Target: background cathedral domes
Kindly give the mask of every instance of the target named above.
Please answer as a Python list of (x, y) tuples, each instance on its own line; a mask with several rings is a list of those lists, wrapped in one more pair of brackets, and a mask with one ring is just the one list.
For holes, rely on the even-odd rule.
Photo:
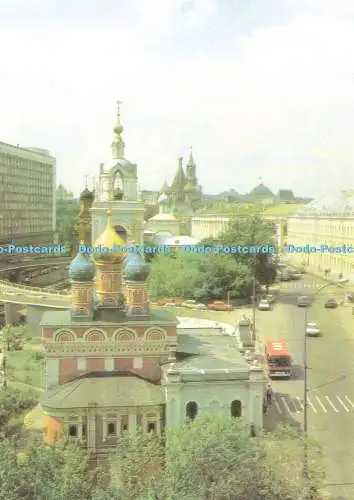
[(80, 281), (84, 282), (91, 281), (95, 278), (96, 270), (95, 264), (93, 260), (90, 255), (86, 255), (80, 252), (73, 260), (70, 264), (68, 274), (69, 278), (73, 281)]
[(128, 254), (127, 258), (125, 260), (123, 272), (123, 277), (126, 281), (143, 282), (148, 278), (150, 270), (148, 264), (144, 262), (141, 256), (137, 253), (133, 253)]
[(159, 197), (158, 200), (158, 204), (161, 205), (165, 205), (169, 203), (169, 198), (166, 193), (162, 193)]

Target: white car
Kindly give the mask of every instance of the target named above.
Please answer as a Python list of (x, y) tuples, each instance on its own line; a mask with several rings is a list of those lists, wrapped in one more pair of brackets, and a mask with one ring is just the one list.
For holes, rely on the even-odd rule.
[(306, 326), (306, 335), (311, 336), (318, 336), (322, 333), (321, 332), (318, 326), (315, 322), (308, 322)]
[(271, 305), (269, 301), (265, 299), (263, 299), (259, 302), (258, 307), (259, 310), (267, 311), (271, 310)]
[(206, 310), (207, 308), (207, 306), (206, 305), (202, 303), (199, 303), (195, 305), (195, 309), (200, 310)]
[(176, 307), (176, 304), (174, 303), (167, 302), (169, 303), (165, 303), (163, 307)]

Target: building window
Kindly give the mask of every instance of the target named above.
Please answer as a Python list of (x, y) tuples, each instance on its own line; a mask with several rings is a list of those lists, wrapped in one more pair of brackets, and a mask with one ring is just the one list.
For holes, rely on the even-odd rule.
[(231, 404), (231, 416), (234, 418), (240, 418), (242, 415), (242, 405), (241, 401), (237, 400), (233, 400)]
[(77, 361), (77, 368), (79, 371), (83, 371), (87, 369), (87, 362), (86, 358), (78, 358)]
[(133, 368), (136, 369), (142, 369), (143, 367), (143, 358), (141, 357), (135, 357), (133, 360)]
[(186, 408), (186, 415), (187, 419), (194, 421), (197, 416), (198, 412), (198, 405), (195, 401), (191, 401), (187, 403)]
[(112, 358), (106, 358), (105, 361), (105, 370), (108, 371), (114, 371), (115, 365), (114, 361), (116, 361)]
[(82, 436), (85, 437), (86, 437), (87, 433), (86, 425), (84, 424), (82, 427)]
[(70, 425), (68, 431), (69, 436), (72, 437), (77, 437), (78, 435), (78, 429), (77, 425)]
[(117, 432), (116, 431), (116, 423), (111, 422), (107, 424), (107, 435), (110, 436), (116, 436)]
[(147, 432), (149, 433), (156, 432), (156, 424), (153, 422), (149, 422), (147, 426)]
[(125, 424), (122, 426), (122, 430), (125, 431), (129, 430), (128, 429), (128, 425), (126, 424)]

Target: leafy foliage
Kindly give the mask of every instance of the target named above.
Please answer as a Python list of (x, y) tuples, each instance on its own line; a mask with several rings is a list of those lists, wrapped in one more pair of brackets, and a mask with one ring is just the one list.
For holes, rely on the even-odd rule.
[[(190, 500), (217, 500), (221, 499), (238, 500), (291, 500), (301, 498), (306, 498), (302, 476), (303, 453), (305, 440), (299, 433), (290, 428), (280, 427), (276, 433), (254, 438), (250, 436), (249, 429), (238, 419), (230, 419), (207, 414), (199, 417), (195, 422), (183, 425), (168, 432), (164, 469), (162, 456), (163, 442), (157, 438), (133, 439), (122, 438), (120, 450), (111, 465), (111, 490), (112, 498), (131, 499), (147, 499), (179, 500), (183, 498)], [(309, 484), (316, 489), (320, 488), (324, 477), (319, 448), (310, 440), (306, 441), (309, 459)]]
[[(211, 300), (226, 299), (228, 295), (233, 299), (251, 296), (253, 277), (261, 284), (267, 286), (274, 282), (276, 274), (274, 257), (268, 253), (249, 254), (237, 253), (189, 253), (177, 250), (174, 255), (156, 255), (151, 264), (150, 292), (153, 299), (168, 297), (191, 299), (205, 302)], [(228, 229), (217, 239), (209, 238), (202, 241), (200, 247), (211, 247), (211, 250), (218, 246), (233, 248), (240, 246), (248, 247), (253, 246), (275, 247), (274, 237), (275, 228), (272, 222), (263, 218), (260, 208), (253, 206), (247, 207), (241, 206), (232, 218)]]
[(60, 499), (83, 500), (90, 500), (97, 488), (102, 489), (103, 475), (99, 469), (91, 469), (89, 461), (89, 456), (79, 445), (68, 443), (51, 446), (36, 442), (30, 443), (20, 456), (11, 442), (4, 440), (0, 442), (0, 500), (16, 500), (23, 498), (30, 500), (55, 500)]
[(24, 343), (30, 339), (27, 334), (27, 329), (26, 325), (12, 326), (14, 325), (5, 325), (2, 329), (0, 333), (3, 342), (5, 343), (7, 351), (17, 351), (22, 350)]
[(57, 229), (59, 241), (62, 244), (67, 243), (71, 243), (73, 240), (73, 230), (77, 217), (79, 213), (79, 205), (76, 203), (69, 203), (65, 201), (58, 201), (56, 209), (57, 223)]
[(8, 388), (7, 390), (1, 389), (0, 392), (0, 429), (2, 432), (6, 432), (6, 426), (11, 418), (27, 409), (34, 407), (37, 402), (36, 397), (31, 394), (25, 394), (19, 391)]

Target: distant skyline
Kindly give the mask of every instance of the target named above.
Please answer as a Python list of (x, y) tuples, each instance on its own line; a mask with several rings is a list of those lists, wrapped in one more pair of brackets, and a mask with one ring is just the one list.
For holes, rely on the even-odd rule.
[(354, 187), (354, 2), (343, 0), (113, 0), (1, 0), (0, 5), (0, 43), (3, 48), (0, 72), (0, 141), (49, 149), (57, 159), (57, 181), (78, 194), (85, 186), (85, 175), (98, 176), (100, 162), (109, 163), (117, 99), (123, 100), (121, 112), (127, 159), (137, 164), (141, 189), (159, 189), (165, 180), (171, 184), (180, 155), (186, 159), (192, 144), (199, 182), (206, 193), (218, 193), (232, 188), (246, 194), (261, 181), (272, 190), (292, 189), (296, 196), (313, 197)]

